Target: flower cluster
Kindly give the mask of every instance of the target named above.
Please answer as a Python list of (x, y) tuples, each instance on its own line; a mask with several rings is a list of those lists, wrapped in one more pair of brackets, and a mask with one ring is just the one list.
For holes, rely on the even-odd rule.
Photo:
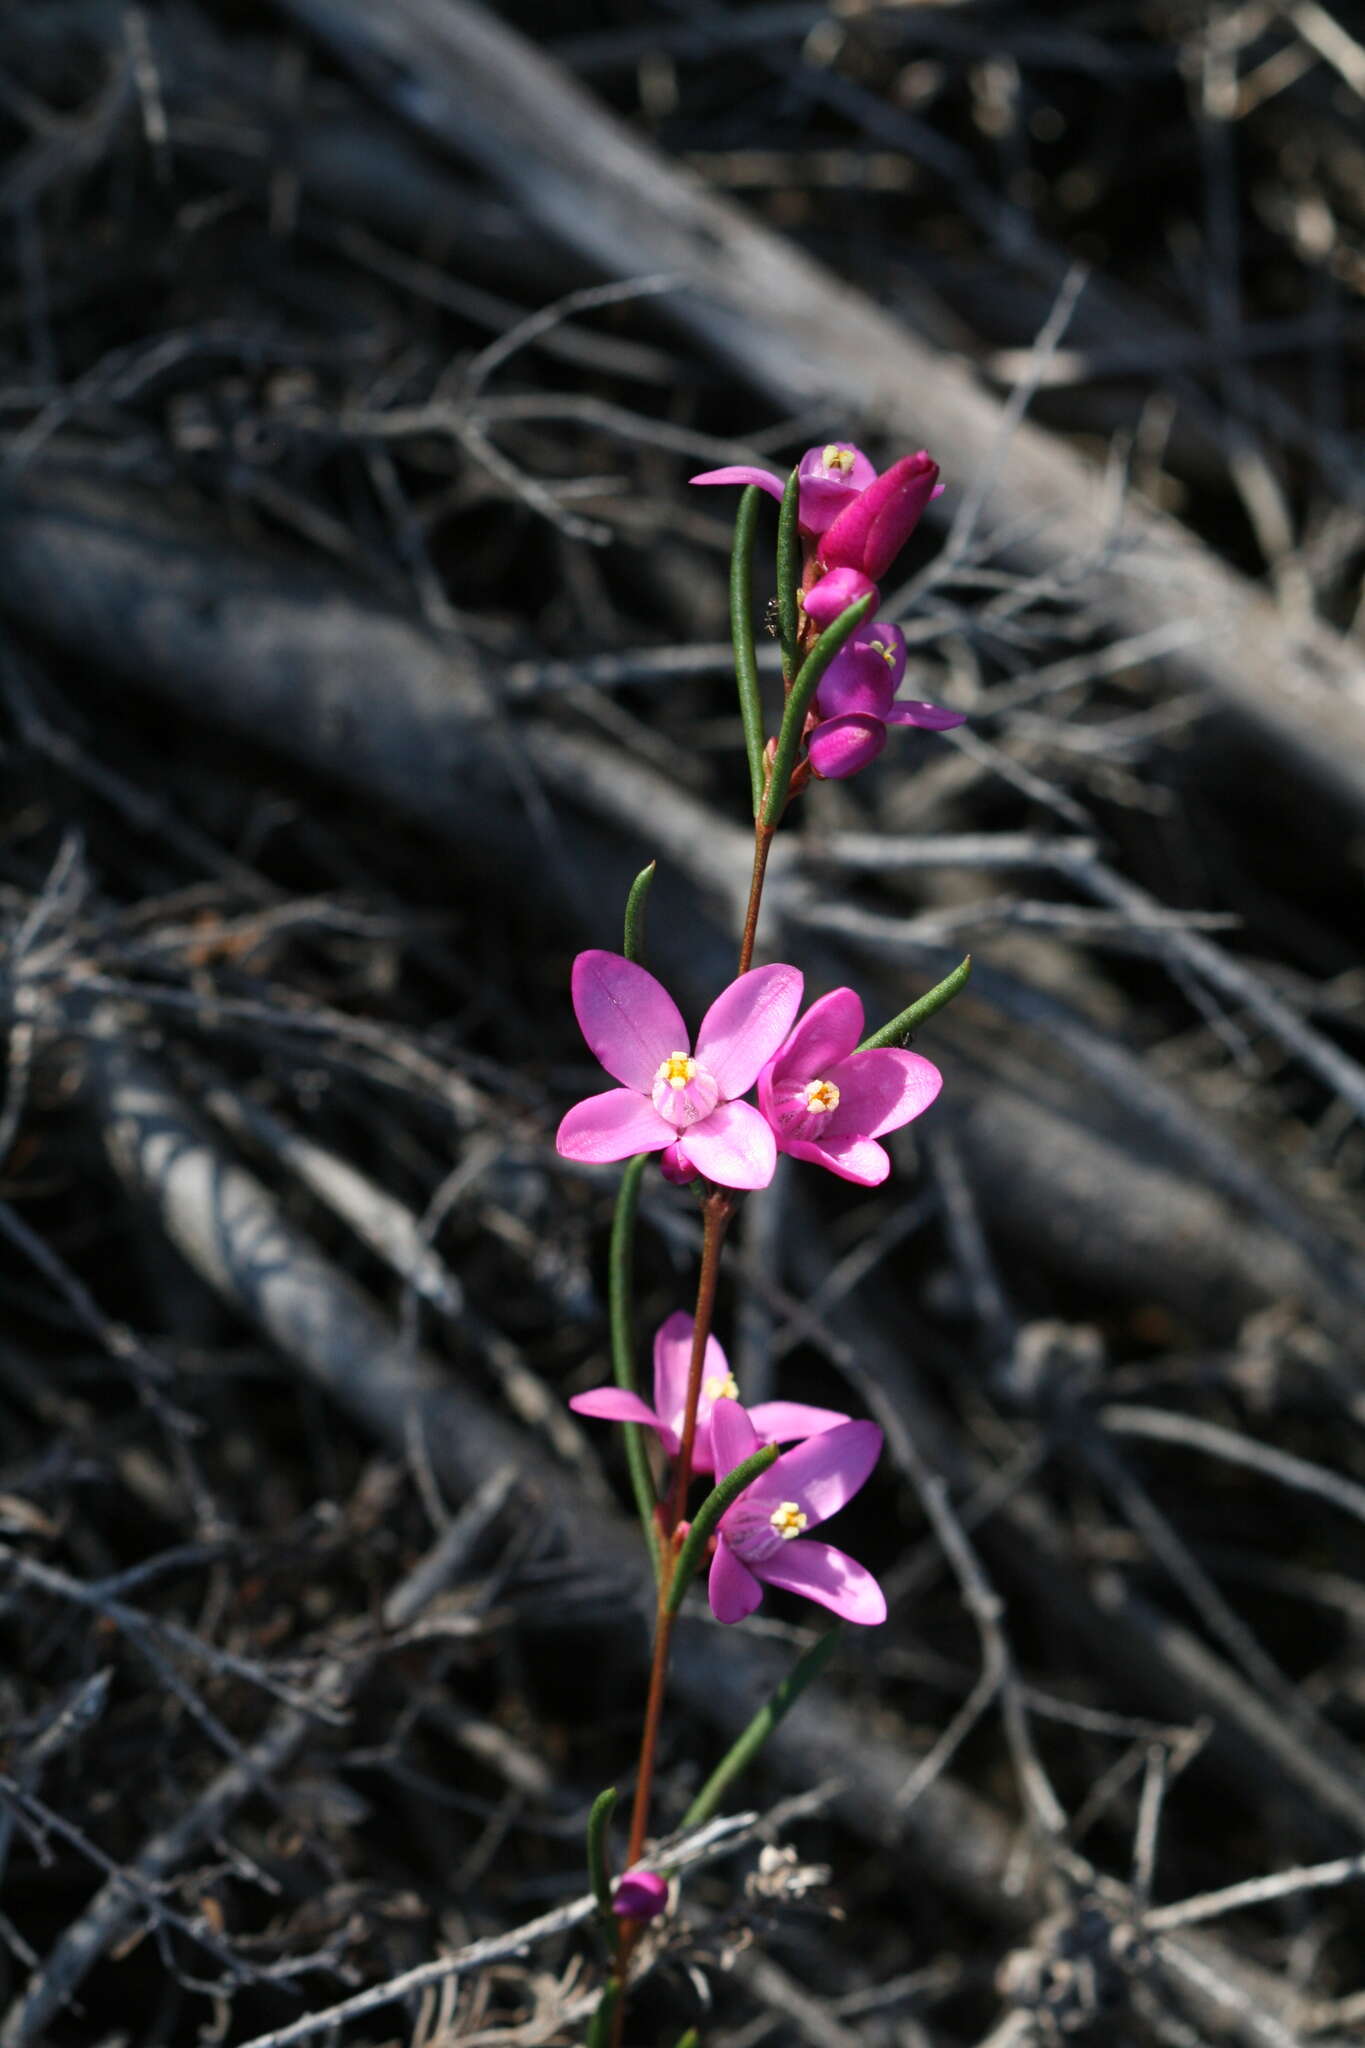
[[(803, 976), (794, 966), (770, 965), (742, 974), (711, 1003), (698, 1032), (695, 1049), (676, 1005), (653, 975), (622, 955), (592, 949), (577, 956), (571, 977), (574, 1008), (585, 1039), (607, 1074), (622, 1085), (577, 1102), (562, 1119), (555, 1143), (561, 1156), (585, 1163), (608, 1163), (660, 1151), (668, 1178), (688, 1182), (699, 1177), (736, 1190), (760, 1190), (772, 1181), (778, 1151), (816, 1163), (847, 1180), (873, 1187), (887, 1178), (891, 1163), (876, 1139), (910, 1122), (933, 1102), (942, 1084), (938, 1068), (919, 1054), (893, 1049), (856, 1050), (864, 1021), (861, 1003), (852, 989), (837, 989), (818, 1001), (792, 1029), (803, 991)], [(759, 1106), (740, 1100), (757, 1082)]]
[[(800, 599), (807, 621), (819, 631), (864, 597), (879, 598), (877, 583), (917, 526), (926, 506), (941, 492), (938, 465), (923, 451), (903, 457), (879, 476), (867, 456), (849, 443), (809, 449), (798, 464), (798, 524), (806, 557)], [(867, 766), (884, 748), (888, 724), (943, 731), (964, 723), (964, 715), (926, 702), (895, 700), (906, 662), (905, 637), (893, 624), (873, 623), (863, 626), (832, 663), (821, 682), (808, 736), (808, 761), (816, 777), (841, 780)], [(739, 464), (696, 475), (691, 483), (756, 485), (780, 500), (784, 486), (768, 471)]]
[[(717, 1619), (728, 1624), (745, 1618), (761, 1601), (761, 1581), (800, 1593), (850, 1621), (871, 1625), (885, 1619), (885, 1601), (875, 1580), (862, 1566), (828, 1544), (810, 1540), (805, 1532), (827, 1519), (862, 1487), (875, 1465), (883, 1441), (880, 1429), (839, 1412), (796, 1402), (774, 1401), (743, 1408), (724, 1353), (714, 1337), (707, 1337), (692, 1469), (723, 1479), (764, 1444), (795, 1442), (733, 1504), (719, 1522), (709, 1581), (710, 1604)], [(569, 1407), (592, 1418), (639, 1424), (652, 1430), (670, 1459), (678, 1455), (695, 1323), (691, 1316), (675, 1311), (656, 1333), (654, 1344), (654, 1405), (621, 1387), (600, 1388), (571, 1398)]]

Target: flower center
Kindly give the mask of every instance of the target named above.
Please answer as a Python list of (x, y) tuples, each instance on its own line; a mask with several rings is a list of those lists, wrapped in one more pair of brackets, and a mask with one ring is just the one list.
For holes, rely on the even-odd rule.
[(712, 1075), (685, 1051), (673, 1051), (663, 1060), (656, 1070), (651, 1091), (651, 1101), (656, 1111), (676, 1129), (686, 1129), (710, 1115), (720, 1101), (720, 1090)]
[(894, 668), (896, 661), (896, 650), (889, 644), (879, 640), (874, 640), (863, 643), (869, 651), (873, 651), (881, 656), (888, 667)]
[(738, 1400), (739, 1394), (737, 1384), (732, 1373), (713, 1374), (704, 1381), (702, 1391), (705, 1398), (712, 1403), (721, 1398)]
[(822, 466), (827, 473), (832, 471), (844, 475), (851, 471), (855, 462), (855, 455), (853, 450), (831, 443), (823, 449), (821, 458)]
[(820, 1114), (832, 1111), (838, 1107), (840, 1099), (840, 1090), (836, 1084), (816, 1078), (805, 1085), (800, 1098), (806, 1110)]
[(770, 1525), (784, 1541), (794, 1539), (807, 1527), (808, 1517), (795, 1502), (783, 1501), (776, 1506), (769, 1517)]

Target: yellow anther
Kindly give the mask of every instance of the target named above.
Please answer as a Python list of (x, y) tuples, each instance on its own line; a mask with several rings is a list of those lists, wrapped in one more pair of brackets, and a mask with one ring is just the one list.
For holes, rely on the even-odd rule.
[(807, 1526), (808, 1518), (795, 1502), (783, 1501), (774, 1509), (770, 1517), (770, 1525), (785, 1540), (795, 1539)]
[(822, 465), (826, 471), (834, 470), (843, 473), (849, 472), (854, 466), (855, 456), (853, 451), (835, 444), (826, 445), (822, 453)]
[(713, 1402), (721, 1398), (739, 1400), (739, 1389), (732, 1373), (710, 1375), (703, 1383), (703, 1393), (707, 1399)]
[(818, 1079), (807, 1083), (804, 1092), (804, 1102), (807, 1110), (818, 1113), (826, 1113), (837, 1108), (840, 1100), (840, 1091), (837, 1085), (831, 1082)]
[(656, 1082), (665, 1082), (674, 1089), (681, 1090), (696, 1076), (696, 1061), (685, 1053), (676, 1052), (669, 1055), (660, 1065), (656, 1073)]
[(863, 643), (870, 651), (874, 651), (881, 655), (888, 667), (894, 667), (896, 659), (896, 650), (888, 644), (877, 639), (869, 642)]

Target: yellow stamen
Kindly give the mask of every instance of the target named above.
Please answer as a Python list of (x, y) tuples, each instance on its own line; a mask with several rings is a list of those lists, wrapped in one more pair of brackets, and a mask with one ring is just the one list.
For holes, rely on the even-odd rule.
[(854, 465), (855, 456), (853, 451), (835, 444), (829, 444), (822, 450), (822, 465), (826, 471), (834, 470), (843, 473), (850, 472)]
[(696, 1061), (684, 1052), (671, 1053), (660, 1065), (655, 1076), (656, 1082), (665, 1082), (675, 1090), (681, 1090), (696, 1076)]
[(804, 1102), (807, 1110), (818, 1113), (824, 1113), (837, 1109), (840, 1099), (840, 1091), (837, 1084), (818, 1079), (807, 1084), (804, 1091)]
[(706, 1398), (712, 1402), (723, 1397), (737, 1401), (740, 1393), (732, 1373), (710, 1375), (704, 1382), (702, 1391)]
[(795, 1502), (784, 1501), (775, 1508), (770, 1517), (770, 1525), (785, 1540), (795, 1539), (807, 1526), (808, 1518)]
[(888, 667), (894, 667), (896, 659), (896, 650), (886, 643), (879, 640), (864, 643), (870, 651), (874, 651), (880, 654)]

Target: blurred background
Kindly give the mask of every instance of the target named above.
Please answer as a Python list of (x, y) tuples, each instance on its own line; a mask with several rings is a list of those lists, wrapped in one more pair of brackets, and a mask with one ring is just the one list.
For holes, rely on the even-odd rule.
[[(775, 851), (759, 950), (892, 1016), (971, 951), (970, 989), (918, 1036), (946, 1084), (875, 1193), (796, 1167), (745, 1208), (729, 1252), (718, 1327), (747, 1399), (782, 1393), (876, 1417), (889, 1437), (879, 1476), (833, 1533), (886, 1580), (889, 1624), (856, 1637), (729, 1800), (769, 1818), (663, 1922), (627, 2041), (923, 2048), (1365, 2039), (1358, 1856), (1365, 1838), (1363, 1061), (1365, 35), (1345, 0), (1060, 4), (390, 0), (48, 0), (0, 9), (0, 716), (6, 1065), (0, 1128), (0, 2044), (247, 2044), (581, 1895), (586, 1809), (634, 1756), (648, 1625), (618, 1448), (563, 1404), (607, 1376), (604, 1261), (616, 1176), (556, 1158), (557, 1119), (596, 1079), (566, 993), (576, 950), (617, 944), (630, 880), (655, 858), (648, 957), (693, 1020), (730, 976), (748, 877), (747, 782), (727, 639), (731, 493), (687, 489), (693, 472), (853, 439), (880, 465), (927, 446), (947, 487), (883, 589), (912, 646), (906, 692), (968, 713), (951, 735), (898, 731), (870, 772), (804, 794)], [(350, 2043), (578, 2043), (601, 1970), (588, 1936), (551, 1936), (312, 2036)], [(664, 1830), (812, 1631), (812, 1610), (773, 1597), (745, 1629), (682, 1628), (656, 1815)], [(636, 1281), (640, 1350), (695, 1285), (696, 1206), (646, 1177)], [(1215, 1889), (1340, 1857), (1329, 1882), (1190, 1906)], [(767, 518), (753, 582), (770, 715), (777, 707)]]

